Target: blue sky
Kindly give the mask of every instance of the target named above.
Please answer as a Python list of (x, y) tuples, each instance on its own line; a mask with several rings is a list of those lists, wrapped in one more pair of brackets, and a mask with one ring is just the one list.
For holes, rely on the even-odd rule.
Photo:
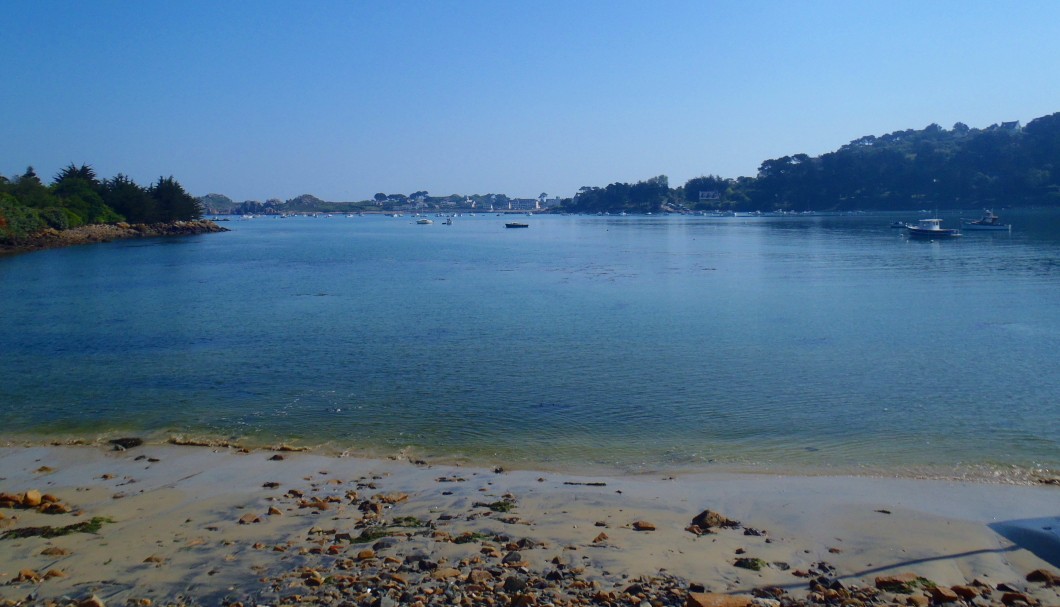
[(122, 172), (145, 185), (163, 175), (173, 175), (194, 195), (218, 192), (239, 200), (314, 194), (328, 200), (361, 200), (377, 193), (506, 193), (513, 196), (572, 195), (580, 188), (667, 174), (673, 187), (701, 174), (754, 175), (761, 161), (795, 153), (819, 155), (864, 135), (963, 121), (973, 128), (1060, 112), (1060, 2), (888, 1), (723, 1), (347, 1), (73, 2), (0, 0), (0, 174), (15, 176), (31, 164), (46, 178), (70, 162), (91, 164), (104, 178)]

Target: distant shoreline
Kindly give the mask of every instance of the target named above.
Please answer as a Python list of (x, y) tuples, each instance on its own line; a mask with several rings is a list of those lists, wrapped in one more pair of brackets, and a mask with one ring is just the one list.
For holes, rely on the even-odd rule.
[(7, 255), (86, 244), (107, 242), (124, 239), (172, 236), (183, 236), (230, 231), (209, 220), (191, 220), (149, 224), (130, 224), (122, 222), (114, 224), (96, 224), (61, 230), (48, 228), (14, 244), (0, 244), (0, 255)]

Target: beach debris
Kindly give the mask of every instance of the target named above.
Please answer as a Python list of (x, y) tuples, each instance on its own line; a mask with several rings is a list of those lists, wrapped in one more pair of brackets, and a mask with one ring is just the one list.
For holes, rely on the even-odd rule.
[(602, 532), (596, 536), (592, 541), (593, 544), (599, 544), (604, 542), (609, 539), (609, 536), (605, 533)]
[(656, 531), (656, 526), (652, 523), (645, 520), (638, 520), (632, 523), (633, 529), (637, 531)]
[(566, 481), (563, 483), (564, 485), (577, 486), (603, 487), (607, 486), (605, 482), (580, 482)]
[(35, 470), (36, 473), (41, 474), (47, 474), (55, 471), (55, 469), (46, 465), (44, 465)]
[(124, 437), (109, 440), (108, 443), (112, 445), (114, 451), (122, 451), (144, 445), (143, 439), (135, 437)]
[(498, 512), (505, 513), (509, 512), (517, 506), (514, 500), (507, 499), (503, 499), (498, 501), (488, 503), (482, 502), (476, 502), (472, 505), (475, 507), (485, 507), (494, 512)]
[(760, 571), (769, 565), (763, 559), (751, 557), (742, 557), (736, 559), (734, 563), (735, 567), (756, 571)]
[(62, 536), (74, 533), (97, 533), (105, 523), (113, 523), (113, 520), (106, 517), (94, 517), (90, 520), (61, 527), (46, 526), (17, 528), (8, 530), (0, 535), (0, 539), (35, 537), (49, 538)]
[(284, 456), (279, 454), (275, 454), (268, 459), (271, 461), (280, 461), (284, 460)]
[(912, 594), (917, 590), (921, 588), (930, 588), (937, 585), (932, 582), (922, 577), (915, 573), (909, 572), (903, 573), (876, 577), (874, 581), (876, 588), (890, 592), (905, 594)]

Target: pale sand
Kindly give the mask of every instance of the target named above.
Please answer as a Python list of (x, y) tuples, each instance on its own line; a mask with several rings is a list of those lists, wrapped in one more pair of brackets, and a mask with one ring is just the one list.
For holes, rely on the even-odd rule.
[[(311, 534), (311, 528), (358, 534), (355, 524), (364, 515), (346, 493), (355, 489), (360, 500), (381, 494), (409, 496), (386, 510), (384, 517), (415, 516), (454, 536), (467, 531), (531, 539), (545, 546), (519, 551), (531, 570), (545, 571), (555, 556), (586, 568), (586, 575), (609, 588), (624, 579), (665, 571), (715, 592), (743, 594), (767, 585), (783, 586), (796, 596), (806, 594), (807, 581), (793, 574), (827, 561), (844, 583), (872, 587), (875, 576), (911, 571), (942, 585), (967, 584), (977, 578), (995, 585), (1004, 582), (1026, 589), (1045, 604), (1060, 605), (1059, 590), (1025, 582), (1028, 571), (1060, 569), (1060, 488), (865, 477), (803, 477), (713, 473), (685, 475), (670, 479), (646, 476), (593, 478), (528, 471), (499, 472), (465, 467), (414, 465), (406, 462), (284, 453), (282, 461), (271, 460), (275, 453), (148, 444), (119, 453), (99, 447), (0, 447), (0, 492), (15, 494), (34, 489), (53, 494), (83, 514), (48, 515), (24, 509), (0, 509), (0, 530), (43, 525), (60, 526), (101, 516), (114, 520), (98, 533), (0, 540), (0, 599), (100, 596), (109, 606), (140, 598), (220, 604), (224, 598), (267, 601), (260, 581), (321, 560), (304, 549), (333, 543), (331, 534)], [(403, 539), (388, 552), (399, 558), (417, 550), (454, 564), (480, 554), (481, 543), (456, 544), (431, 538), (428, 532)], [(738, 528), (698, 537), (686, 530), (693, 516), (708, 508), (766, 533), (749, 537)], [(294, 488), (307, 496), (337, 496), (327, 511), (297, 507), (297, 499), (283, 495)], [(756, 572), (732, 566), (740, 548), (747, 556), (790, 565), (789, 571), (775, 565)], [(34, 583), (14, 581), (23, 569), (61, 571), (66, 575)], [(517, 506), (509, 513), (492, 512), (481, 504), (500, 500), (512, 495)], [(69, 556), (45, 556), (40, 552), (51, 545), (67, 549)], [(640, 519), (654, 524), (655, 531), (635, 531), (630, 525)], [(241, 515), (260, 515), (262, 523), (240, 524)], [(367, 545), (344, 545), (343, 552), (354, 555)], [(284, 514), (267, 516), (270, 505)], [(279, 488), (263, 488), (266, 482), (279, 482)], [(606, 483), (603, 487), (564, 483)], [(602, 531), (609, 539), (592, 543)]]

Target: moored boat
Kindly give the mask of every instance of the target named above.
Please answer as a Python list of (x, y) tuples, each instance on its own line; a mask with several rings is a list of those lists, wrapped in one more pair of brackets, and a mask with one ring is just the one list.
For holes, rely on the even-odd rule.
[(983, 216), (977, 220), (963, 220), (962, 225), (963, 229), (977, 231), (1007, 231), (1011, 229), (1011, 225), (1002, 223), (999, 217), (990, 210), (984, 210)]
[(933, 218), (929, 219), (919, 219), (916, 225), (909, 224), (906, 227), (911, 238), (931, 239), (944, 239), (960, 237), (961, 233), (958, 229), (946, 228), (941, 227), (942, 219)]
[(434, 224), (433, 220), (426, 218), (421, 218), (416, 221), (417, 224), (423, 225)]
[(506, 228), (529, 228), (528, 224), (519, 222), (508, 222), (504, 224)]

